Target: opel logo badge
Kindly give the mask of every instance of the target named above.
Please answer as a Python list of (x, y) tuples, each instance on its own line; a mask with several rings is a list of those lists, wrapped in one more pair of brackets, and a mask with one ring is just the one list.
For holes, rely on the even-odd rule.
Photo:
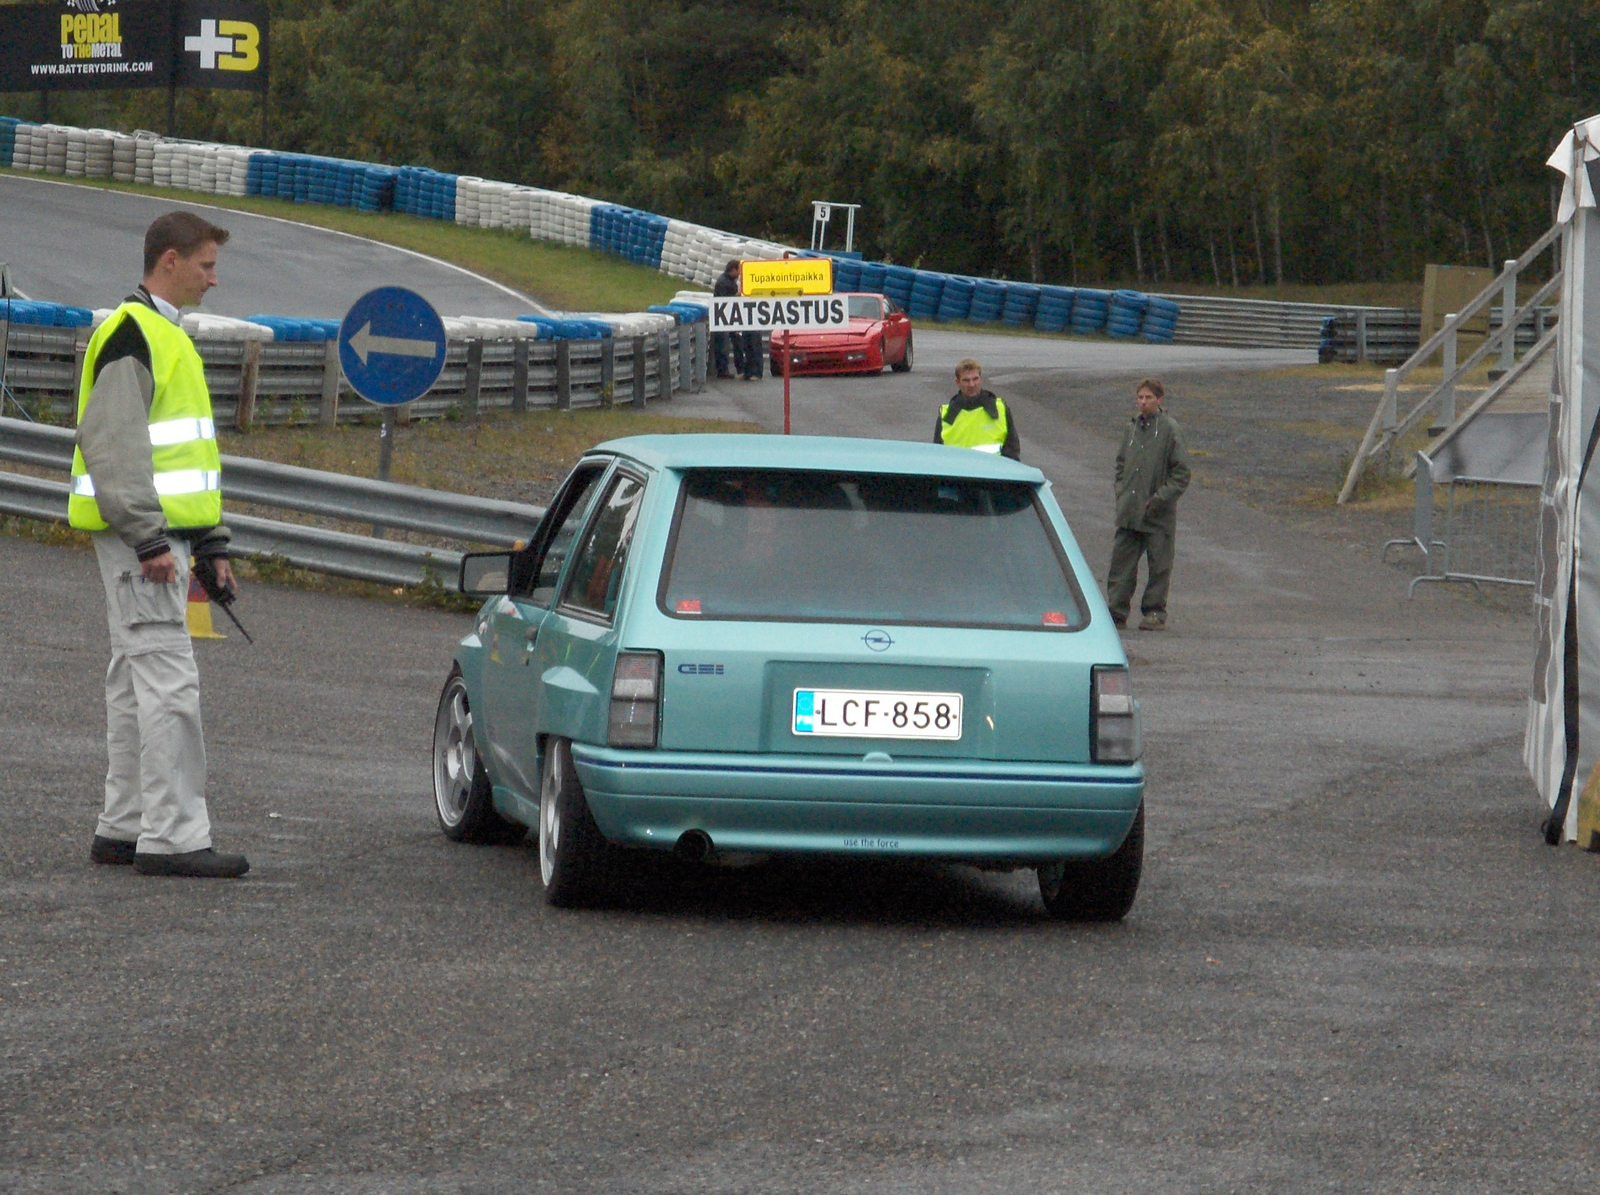
[(871, 650), (875, 652), (883, 652), (893, 645), (893, 640), (887, 632), (881, 629), (874, 629), (867, 632), (862, 638), (862, 642)]

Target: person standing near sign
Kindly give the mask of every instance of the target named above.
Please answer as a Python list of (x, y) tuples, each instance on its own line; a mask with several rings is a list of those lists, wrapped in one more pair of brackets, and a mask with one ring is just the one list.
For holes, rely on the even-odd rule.
[(1140, 556), (1148, 557), (1148, 570), (1141, 602), (1140, 630), (1166, 630), (1168, 592), (1175, 555), (1176, 505), (1192, 477), (1189, 459), (1180, 426), (1164, 411), (1164, 387), (1158, 380), (1146, 379), (1138, 385), (1135, 397), (1137, 411), (1127, 424), (1115, 467), (1116, 526), (1107, 585), (1108, 604), (1114, 623), (1123, 627), (1129, 614)]
[[(744, 338), (742, 333), (717, 332), (712, 334), (714, 365), (717, 378), (727, 380), (745, 372), (745, 357)], [(713, 283), (713, 297), (737, 297), (740, 293), (740, 261), (732, 260), (727, 263), (724, 271)], [(730, 349), (732, 354), (732, 370), (728, 369)]]
[(106, 597), (111, 660), (106, 676), (108, 770), (101, 813), (89, 856), (96, 864), (130, 864), (142, 874), (232, 878), (248, 872), (246, 857), (214, 851), (205, 796), (206, 769), (197, 670), (186, 620), (191, 569), (209, 569), (223, 591), (236, 589), (228, 553), (230, 534), (221, 524), (220, 455), (201, 357), (180, 323), (180, 307), (196, 306), (215, 283), (218, 254), (230, 233), (191, 213), (176, 210), (154, 220), (144, 236), (144, 282), (96, 330), (85, 348), (68, 511), (71, 526), (90, 532)]
[(935, 425), (934, 442), (1002, 454), (1014, 460), (1020, 460), (1020, 443), (1014, 419), (1006, 402), (984, 387), (981, 367), (975, 359), (963, 359), (954, 370), (959, 391), (940, 409)]

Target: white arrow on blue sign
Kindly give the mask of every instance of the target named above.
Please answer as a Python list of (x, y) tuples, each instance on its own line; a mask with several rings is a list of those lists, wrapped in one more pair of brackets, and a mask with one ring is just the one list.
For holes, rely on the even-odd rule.
[(443, 369), (448, 344), (442, 320), (429, 303), (418, 294), (402, 287), (379, 287), (358, 298), (341, 322), (338, 338), (339, 361), (345, 377), (358, 395), (378, 405), (401, 405), (421, 397), (435, 384)]

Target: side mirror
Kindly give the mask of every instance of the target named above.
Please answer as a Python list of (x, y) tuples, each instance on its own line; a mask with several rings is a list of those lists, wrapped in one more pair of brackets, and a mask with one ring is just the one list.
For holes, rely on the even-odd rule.
[(462, 557), (458, 585), (459, 590), (465, 595), (479, 597), (504, 594), (509, 591), (510, 571), (512, 554), (508, 552), (486, 552), (482, 553), (467, 553)]

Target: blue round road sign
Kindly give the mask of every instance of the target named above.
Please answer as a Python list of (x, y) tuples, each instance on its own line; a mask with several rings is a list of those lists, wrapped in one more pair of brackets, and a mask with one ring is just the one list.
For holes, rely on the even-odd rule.
[(358, 298), (340, 324), (338, 339), (339, 360), (345, 377), (357, 394), (378, 405), (401, 405), (422, 396), (434, 385), (444, 368), (447, 340), (442, 320), (429, 303), (416, 293), (402, 287), (379, 287)]

